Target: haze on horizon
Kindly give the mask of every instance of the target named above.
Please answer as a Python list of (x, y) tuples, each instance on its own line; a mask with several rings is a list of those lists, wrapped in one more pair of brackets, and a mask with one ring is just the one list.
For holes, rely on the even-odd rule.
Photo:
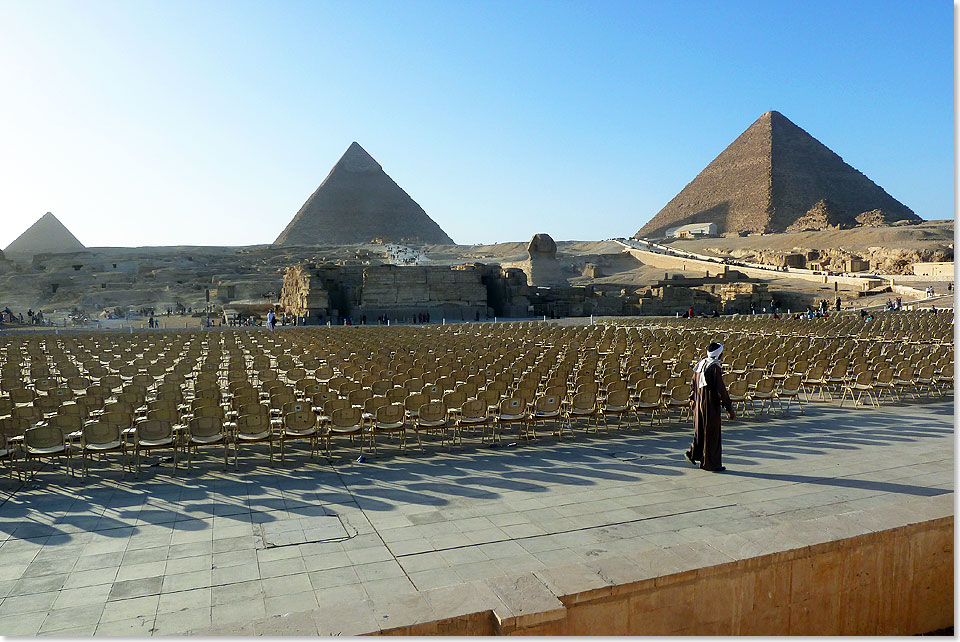
[(627, 2), (304, 2), (186, 3), (52, 0), (41, 2), (0, 2), (0, 81), (6, 92), (0, 107), (0, 249), (49, 210), (87, 246), (188, 245), (246, 245), (272, 243), (353, 140), (357, 140), (457, 243), (519, 241), (543, 231), (560, 240), (630, 236), (652, 217), (728, 144), (766, 110), (778, 110), (925, 219), (952, 218), (954, 187), (953, 12), (947, 3), (705, 1), (697, 3)]

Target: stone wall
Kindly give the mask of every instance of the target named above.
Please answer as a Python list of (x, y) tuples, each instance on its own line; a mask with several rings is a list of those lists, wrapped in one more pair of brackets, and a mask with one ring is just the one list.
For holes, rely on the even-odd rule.
[(406, 314), (425, 312), (455, 315), (459, 312), (463, 316), (473, 319), (477, 313), (486, 318), (487, 313), (487, 290), (482, 281), (482, 268), (475, 265), (464, 265), (452, 267), (438, 266), (403, 267), (383, 265), (364, 268), (360, 307), (363, 314), (370, 316)]
[(415, 315), (428, 312), (432, 319), (475, 320), (492, 316), (518, 317), (527, 316), (529, 307), (528, 288), (524, 272), (514, 269), (502, 269), (499, 265), (467, 264), (455, 266), (403, 266), (385, 265), (373, 266), (339, 265), (326, 263), (291, 267), (285, 271), (280, 301), (281, 308), (288, 313), (306, 317), (315, 322), (321, 318), (352, 317), (356, 320), (366, 316), (368, 324), (383, 315), (395, 320), (408, 320)]
[[(766, 539), (750, 533), (722, 536), (709, 543), (684, 544), (613, 558), (573, 562), (566, 566), (485, 581), (480, 590), (472, 586), (449, 587), (463, 599), (429, 594), (438, 618), (379, 631), (383, 634), (432, 635), (447, 633), (462, 635), (793, 635), (911, 635), (927, 633), (953, 626), (954, 602), (952, 495), (915, 500), (924, 504), (898, 514), (886, 507), (815, 519), (789, 536), (811, 544), (793, 548), (778, 542), (777, 527), (768, 527)], [(950, 513), (941, 517), (923, 517), (923, 513)]]
[(913, 263), (913, 274), (917, 276), (945, 276), (954, 277), (954, 262), (935, 262)]

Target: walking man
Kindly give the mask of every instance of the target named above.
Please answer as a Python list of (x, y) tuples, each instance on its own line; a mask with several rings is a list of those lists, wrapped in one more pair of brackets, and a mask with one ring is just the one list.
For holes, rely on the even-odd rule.
[(713, 472), (721, 472), (726, 469), (722, 464), (721, 429), (721, 407), (725, 408), (730, 420), (737, 418), (722, 378), (722, 371), (719, 358), (723, 350), (723, 345), (712, 341), (707, 348), (707, 357), (697, 363), (693, 373), (691, 400), (694, 423), (694, 439), (690, 448), (684, 454), (687, 460), (705, 470)]
[(275, 329), (276, 325), (276, 315), (274, 310), (269, 310), (267, 317), (267, 322), (268, 328), (271, 332)]

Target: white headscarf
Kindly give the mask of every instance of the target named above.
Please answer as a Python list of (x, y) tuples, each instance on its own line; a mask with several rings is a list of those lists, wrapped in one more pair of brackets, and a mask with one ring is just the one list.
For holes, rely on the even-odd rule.
[(707, 383), (705, 376), (706, 370), (712, 365), (719, 362), (719, 357), (722, 353), (723, 349), (723, 344), (718, 344), (719, 347), (712, 351), (707, 351), (707, 357), (699, 361), (695, 367), (695, 373), (699, 374), (698, 383), (699, 388), (706, 387)]

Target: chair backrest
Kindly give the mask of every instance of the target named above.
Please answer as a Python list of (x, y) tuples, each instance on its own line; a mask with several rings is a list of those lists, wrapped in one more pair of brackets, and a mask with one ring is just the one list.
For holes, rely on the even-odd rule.
[(590, 391), (585, 391), (581, 392), (577, 392), (572, 398), (571, 402), (573, 409), (580, 410), (589, 410), (596, 407), (596, 395)]
[(728, 395), (735, 397), (743, 397), (746, 393), (748, 389), (748, 383), (746, 379), (739, 379), (730, 383), (727, 387)]
[(9, 391), (9, 396), (13, 403), (16, 405), (32, 404), (38, 395), (33, 389), (27, 388), (15, 388)]
[(354, 390), (348, 393), (348, 398), (352, 406), (353, 405), (362, 407), (366, 401), (374, 396), (372, 389), (363, 388)]
[(757, 382), (756, 387), (756, 393), (771, 393), (775, 386), (775, 380), (770, 378), (762, 378)]
[(874, 372), (871, 370), (866, 370), (856, 375), (856, 385), (861, 386), (867, 386), (873, 383), (874, 376)]
[(209, 417), (222, 421), (224, 414), (223, 408), (218, 404), (211, 404), (198, 407), (193, 410), (194, 417)]
[(418, 411), (418, 409), (428, 401), (427, 397), (421, 393), (417, 392), (411, 394), (404, 399), (404, 408), (409, 411)]
[(904, 366), (897, 374), (897, 379), (900, 381), (910, 381), (913, 379), (915, 370), (912, 366)]
[(351, 407), (339, 408), (331, 412), (331, 423), (337, 427), (347, 428), (356, 426), (360, 423), (362, 414), (360, 408), (349, 406)]
[(375, 414), (379, 408), (390, 404), (389, 400), (385, 397), (379, 396), (375, 396), (369, 398), (364, 401), (363, 408), (363, 413)]
[(443, 395), (442, 402), (449, 408), (460, 408), (467, 398), (466, 394), (462, 391), (458, 390), (457, 391), (449, 392)]
[(82, 430), (82, 438), (84, 444), (100, 445), (107, 444), (120, 441), (120, 431), (119, 426), (107, 422), (107, 421), (94, 420), (84, 423)]
[(392, 389), (393, 385), (391, 381), (381, 379), (373, 382), (371, 388), (374, 395), (379, 396), (386, 396), (387, 392)]
[(671, 400), (675, 402), (685, 402), (689, 399), (692, 389), (691, 385), (685, 382), (675, 385), (671, 391)]
[(172, 424), (168, 421), (147, 418), (149, 419), (142, 420), (136, 424), (136, 436), (139, 441), (154, 441), (166, 439), (172, 436)]
[(925, 365), (918, 370), (915, 375), (913, 379), (918, 379), (927, 380), (932, 378), (935, 373), (933, 365)]
[(351, 407), (349, 400), (344, 398), (335, 397), (326, 401), (322, 406), (324, 414), (330, 415), (338, 409)]
[(247, 435), (259, 435), (272, 429), (269, 420), (269, 416), (259, 412), (247, 414), (241, 414), (237, 417), (236, 426), (236, 430), (238, 434)]
[(165, 421), (174, 424), (179, 423), (180, 417), (176, 408), (166, 407), (159, 407), (147, 411), (147, 420), (154, 420)]
[(624, 388), (624, 389), (615, 390), (611, 392), (608, 392), (605, 403), (606, 406), (622, 407), (628, 405), (629, 399), (629, 391)]
[(84, 423), (83, 419), (80, 415), (57, 414), (49, 419), (48, 424), (59, 429), (64, 436), (82, 430)]
[(189, 424), (189, 431), (191, 436), (200, 437), (211, 437), (219, 435), (223, 432), (223, 426), (222, 422), (218, 417), (210, 416), (201, 416), (192, 418)]
[(26, 430), (30, 429), (31, 423), (27, 419), (15, 416), (0, 418), (0, 432), (9, 437), (19, 436), (24, 434)]
[(793, 374), (785, 377), (781, 384), (781, 390), (785, 392), (798, 392), (801, 383), (802, 374)]
[(400, 404), (385, 404), (376, 409), (376, 422), (380, 424), (394, 424), (402, 422), (405, 417), (404, 407)]
[(60, 430), (52, 426), (47, 425), (43, 426), (35, 426), (24, 431), (24, 443), (29, 448), (41, 449), (42, 448), (51, 448), (63, 445), (63, 435)]
[(461, 417), (466, 418), (474, 419), (487, 416), (487, 403), (483, 400), (479, 398), (475, 398), (464, 402), (461, 407)]
[(432, 400), (420, 406), (418, 410), (418, 420), (423, 421), (438, 421), (445, 418), (447, 411), (446, 407), (442, 401)]
[(823, 378), (826, 369), (824, 363), (817, 363), (811, 367), (807, 373), (806, 377), (811, 381), (817, 381)]
[(628, 386), (627, 380), (626, 382), (618, 378), (610, 382), (606, 386), (606, 390), (608, 395), (613, 392), (621, 390), (627, 390)]
[(639, 391), (639, 402), (646, 404), (654, 404), (659, 402), (660, 398), (660, 389), (654, 385), (651, 385)]

